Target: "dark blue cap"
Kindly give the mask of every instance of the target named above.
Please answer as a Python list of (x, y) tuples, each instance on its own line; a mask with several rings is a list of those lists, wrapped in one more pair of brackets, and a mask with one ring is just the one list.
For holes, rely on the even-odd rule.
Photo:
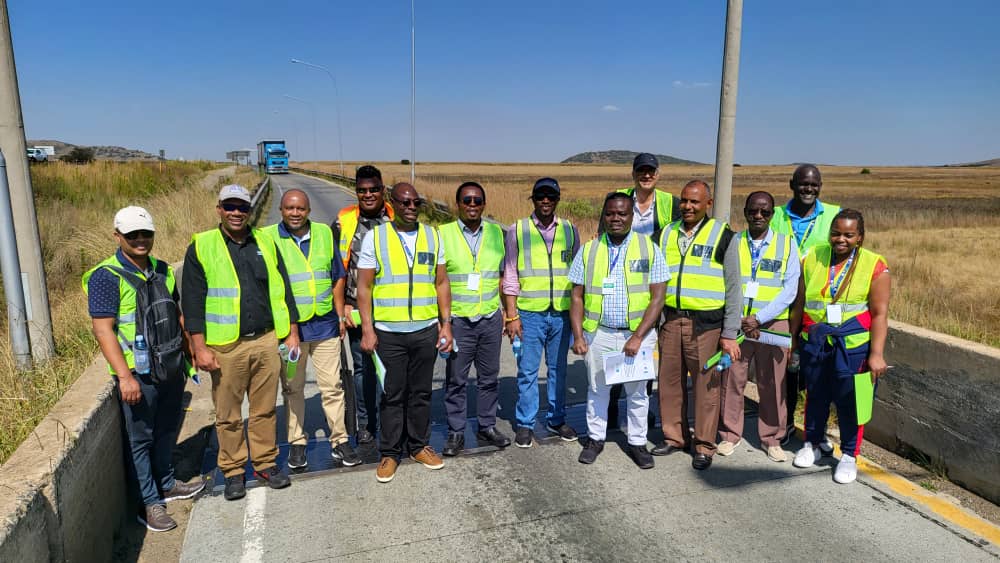
[(658, 160), (653, 154), (647, 153), (640, 153), (633, 159), (633, 171), (635, 171), (642, 167), (651, 167), (658, 170)]
[(548, 177), (544, 177), (537, 180), (534, 185), (532, 192), (533, 196), (539, 193), (548, 193), (553, 192), (558, 196), (560, 193), (560, 187), (558, 183), (554, 178)]

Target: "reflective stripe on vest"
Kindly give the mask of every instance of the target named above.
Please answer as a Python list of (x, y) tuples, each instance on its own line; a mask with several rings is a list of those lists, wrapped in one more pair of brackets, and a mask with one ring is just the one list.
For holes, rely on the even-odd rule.
[(376, 260), (379, 266), (372, 295), (373, 301), (373, 317), (375, 321), (394, 322), (431, 320), (438, 317), (437, 296), (435, 287), (436, 269), (440, 242), (436, 231), (428, 225), (418, 224), (412, 266), (408, 260), (400, 236), (390, 222), (377, 227), (372, 231)]
[[(338, 213), (339, 237), (338, 244), (340, 253), (345, 269), (349, 267), (351, 247), (351, 243), (356, 233), (359, 222), (359, 209), (357, 205), (353, 205), (344, 208)], [(392, 207), (386, 202), (384, 208), (390, 222), (394, 217), (394, 213)]]
[[(832, 252), (830, 244), (813, 247), (803, 260), (802, 271), (805, 287), (805, 296), (804, 313), (815, 322), (826, 322), (826, 306), (832, 303), (832, 297), (828, 295), (829, 274)], [(879, 261), (884, 260), (881, 256), (862, 247), (858, 249), (853, 266), (853, 273), (849, 273), (850, 279), (843, 282), (846, 286), (841, 291), (841, 296), (837, 301), (841, 306), (843, 323), (868, 310), (868, 299), (873, 274)], [(866, 331), (844, 337), (846, 349), (853, 349), (870, 342), (870, 332)], [(804, 340), (808, 340), (808, 333), (804, 329), (800, 334)]]
[[(670, 223), (673, 213), (673, 199), (672, 195), (664, 191), (658, 189), (654, 189), (654, 193), (656, 210), (656, 229), (661, 230)], [(636, 187), (629, 187), (618, 190), (619, 192), (624, 193), (634, 198)]]
[[(452, 299), (452, 316), (470, 318), (493, 313), (500, 308), (500, 273), (505, 252), (503, 231), (498, 224), (483, 221), (479, 248), (475, 259), (463, 232), (463, 226), (458, 220), (441, 226), (438, 230), (445, 254)], [(470, 273), (478, 273), (480, 277), (478, 290), (468, 290), (468, 278)]]
[(274, 240), (286, 266), (296, 307), (298, 311), (298, 322), (304, 322), (316, 316), (326, 315), (333, 310), (332, 285), (330, 270), (334, 252), (332, 231), (328, 225), (310, 221), (309, 256), (303, 254), (297, 242), (290, 236), (281, 238), (277, 224), (266, 227), (263, 231)]
[[(115, 334), (129, 368), (134, 369), (134, 357), (132, 349), (134, 342), (136, 330), (136, 311), (137, 307), (135, 289), (120, 275), (112, 268), (124, 268), (117, 257), (113, 255), (86, 272), (82, 278), (82, 284), (85, 295), (90, 293), (88, 283), (94, 272), (106, 266), (111, 266), (106, 269), (119, 279), (119, 308), (114, 328)], [(169, 292), (173, 293), (176, 283), (172, 268), (167, 264), (166, 286)], [(158, 262), (155, 258), (149, 257), (151, 270), (156, 271)], [(144, 273), (137, 271), (135, 275), (146, 280)], [(109, 363), (108, 370), (110, 374), (116, 374)]]
[(710, 218), (705, 218), (685, 255), (681, 256), (678, 244), (679, 234), (682, 228), (682, 221), (676, 221), (667, 226), (661, 234), (660, 249), (666, 260), (671, 277), (666, 286), (665, 306), (683, 310), (694, 310), (705, 311), (723, 308), (725, 304), (725, 284), (722, 265), (713, 259), (727, 224)]
[[(777, 298), (783, 288), (782, 283), (790, 258), (792, 237), (772, 232), (774, 236), (761, 257), (761, 264), (755, 277), (758, 285), (757, 297), (752, 300), (744, 298), (743, 314), (747, 316), (754, 314), (767, 306)], [(751, 281), (752, 269), (752, 258), (748, 244), (749, 238), (749, 231), (743, 231), (736, 241), (739, 245), (742, 286), (746, 295), (746, 284)], [(789, 310), (786, 308), (774, 318), (780, 320), (788, 319)]]
[[(205, 272), (207, 287), (205, 306), (205, 340), (208, 345), (224, 345), (236, 341), (240, 335), (240, 289), (239, 280), (225, 241), (219, 228), (193, 235), (193, 240), (197, 257)], [(275, 331), (279, 339), (285, 338), (290, 332), (290, 316), (285, 300), (285, 286), (277, 266), (277, 250), (272, 238), (259, 229), (251, 229), (252, 234), (260, 251), (268, 273), (268, 294)]]
[[(829, 234), (833, 219), (840, 210), (840, 206), (822, 202), (823, 211), (816, 219), (805, 240), (798, 244), (799, 256), (803, 256), (809, 249), (829, 242)], [(794, 232), (786, 206), (775, 207), (770, 223), (770, 227), (774, 232), (784, 234), (795, 240)]]
[[(623, 269), (627, 293), (627, 318), (630, 331), (636, 331), (651, 300), (650, 289), (651, 264), (655, 247), (651, 239), (646, 235), (633, 232), (629, 238), (628, 246), (625, 250)], [(609, 250), (607, 235), (603, 234), (599, 239), (587, 242), (581, 251), (584, 258), (584, 279), (586, 283), (584, 287), (584, 312), (583, 329), (588, 332), (594, 332), (598, 327), (603, 309), (603, 279), (610, 275)], [(634, 271), (633, 265), (637, 261), (643, 261), (647, 264), (646, 271)]]
[(572, 285), (568, 279), (568, 271), (574, 257), (571, 254), (575, 242), (571, 222), (556, 218), (555, 233), (550, 253), (533, 219), (529, 217), (518, 221), (515, 225), (518, 250), (518, 261), (517, 265), (520, 287), (520, 293), (517, 299), (517, 306), (520, 310), (539, 312), (548, 311), (550, 307), (556, 311), (569, 311)]

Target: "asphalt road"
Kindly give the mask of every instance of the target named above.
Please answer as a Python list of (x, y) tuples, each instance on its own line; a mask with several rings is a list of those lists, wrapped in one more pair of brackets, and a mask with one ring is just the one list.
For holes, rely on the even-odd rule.
[[(922, 505), (863, 472), (857, 483), (846, 486), (833, 483), (831, 457), (807, 471), (768, 461), (755, 436), (749, 436), (733, 456), (717, 458), (709, 471), (694, 472), (685, 453), (656, 459), (656, 468), (641, 472), (623, 452), (624, 435), (613, 431), (603, 454), (592, 467), (577, 463), (580, 445), (546, 437), (530, 449), (476, 448), (474, 417), (467, 428), (467, 454), (446, 460), (445, 469), (435, 472), (405, 461), (393, 482), (379, 485), (373, 475), (377, 453), (370, 447), (363, 450), (366, 465), (344, 469), (330, 459), (322, 412), (311, 366), (307, 371), (307, 431), (310, 436), (308, 472), (293, 475), (293, 486), (279, 492), (251, 483), (245, 500), (225, 502), (219, 486), (195, 503), (180, 560), (210, 561), (445, 560), (495, 561), (552, 560), (850, 560), (983, 561), (1000, 559), (1000, 548), (925, 509)], [(291, 174), (273, 177), (277, 191), (297, 187), (310, 193), (314, 220), (330, 223), (340, 208), (353, 202), (353, 194), (321, 180)], [(501, 393), (498, 427), (509, 433), (516, 396), (515, 369), (508, 345), (502, 348)], [(582, 432), (586, 383), (582, 360), (571, 354), (568, 382), (569, 422)], [(440, 450), (445, 434), (442, 391), (444, 361), (437, 362), (434, 380), (432, 443)], [(284, 408), (279, 406), (279, 441), (284, 438)], [(756, 429), (753, 410), (748, 409), (747, 433)], [(794, 441), (788, 446), (789, 457), (800, 444)], [(275, 197), (270, 221), (277, 221)], [(659, 440), (659, 430), (652, 429), (649, 438)]]

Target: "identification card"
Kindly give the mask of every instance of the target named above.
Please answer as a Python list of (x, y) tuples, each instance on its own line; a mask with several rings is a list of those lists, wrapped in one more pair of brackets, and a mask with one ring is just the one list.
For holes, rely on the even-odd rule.
[(751, 299), (756, 299), (758, 294), (759, 284), (756, 280), (750, 280), (745, 285), (744, 294), (744, 298)]
[(613, 295), (615, 290), (615, 282), (614, 278), (608, 277), (603, 279), (602, 286), (602, 295)]
[(474, 291), (478, 291), (480, 286), (480, 282), (481, 274), (477, 272), (472, 273), (468, 274), (467, 281), (467, 290)]
[(828, 304), (827, 307), (827, 323), (833, 325), (838, 325), (843, 322), (842, 315), (842, 308), (841, 304)]

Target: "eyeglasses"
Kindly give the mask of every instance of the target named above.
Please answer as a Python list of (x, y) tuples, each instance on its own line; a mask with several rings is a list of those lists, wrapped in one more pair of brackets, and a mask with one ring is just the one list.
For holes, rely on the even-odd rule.
[(224, 211), (229, 212), (234, 212), (238, 211), (242, 213), (249, 213), (251, 209), (250, 205), (245, 203), (241, 204), (227, 203), (221, 203), (220, 205)]
[(138, 230), (127, 233), (118, 233), (128, 241), (133, 241), (140, 238), (146, 239), (150, 239), (154, 237), (154, 232), (149, 230)]
[(360, 195), (371, 194), (376, 194), (382, 192), (384, 189), (384, 185), (379, 185), (381, 186), (377, 186), (369, 188), (356, 188), (356, 193)]
[(478, 206), (484, 204), (485, 200), (483, 197), (473, 196), (464, 196), (461, 201), (465, 205), (473, 205)]
[(755, 210), (746, 209), (745, 214), (750, 217), (754, 217), (758, 215), (764, 218), (770, 217), (774, 214), (773, 210), (761, 209), (753, 209)]
[(532, 199), (537, 202), (548, 200), (556, 202), (559, 201), (559, 196), (555, 194), (550, 194), (547, 193), (543, 194), (532, 195)]
[(419, 207), (422, 203), (421, 199), (416, 198), (403, 200), (393, 197), (392, 201), (399, 205), (401, 207)]

